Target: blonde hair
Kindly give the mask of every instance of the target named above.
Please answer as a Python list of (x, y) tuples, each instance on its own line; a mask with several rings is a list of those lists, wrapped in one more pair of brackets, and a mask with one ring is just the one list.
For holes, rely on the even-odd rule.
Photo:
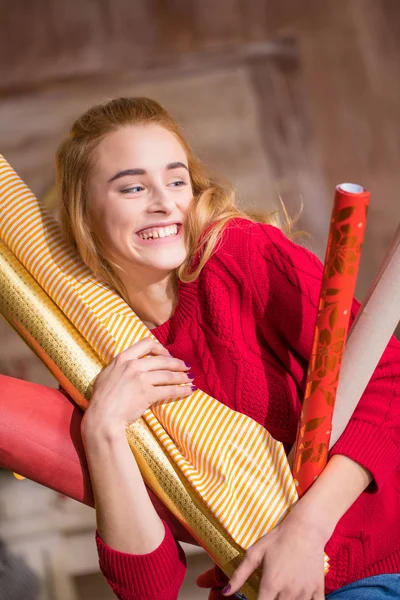
[(235, 191), (230, 183), (219, 180), (210, 172), (196, 155), (184, 137), (178, 124), (162, 106), (154, 100), (143, 97), (119, 98), (89, 108), (73, 125), (68, 136), (60, 145), (56, 154), (56, 171), (59, 196), (59, 217), (62, 230), (67, 241), (75, 247), (84, 263), (100, 278), (112, 287), (128, 302), (128, 294), (117, 272), (122, 270), (119, 265), (108, 259), (101, 241), (91, 229), (88, 206), (89, 201), (87, 181), (97, 146), (106, 135), (125, 125), (132, 124), (155, 124), (160, 125), (177, 137), (185, 151), (194, 195), (185, 217), (184, 227), (187, 258), (176, 270), (176, 278), (186, 282), (194, 281), (215, 250), (223, 230), (231, 218), (240, 217), (256, 222), (268, 223), (283, 229), (286, 235), (291, 236), (293, 224), (283, 205), (283, 220), (277, 211), (263, 214), (239, 209), (235, 204)]

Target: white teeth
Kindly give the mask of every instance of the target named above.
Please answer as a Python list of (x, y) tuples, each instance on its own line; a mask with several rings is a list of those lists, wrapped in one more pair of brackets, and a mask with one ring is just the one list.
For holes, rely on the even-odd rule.
[(178, 231), (178, 227), (175, 223), (175, 225), (168, 226), (163, 228), (159, 228), (152, 230), (147, 230), (147, 232), (142, 232), (137, 235), (143, 239), (154, 239), (166, 237), (173, 235), (177, 235)]

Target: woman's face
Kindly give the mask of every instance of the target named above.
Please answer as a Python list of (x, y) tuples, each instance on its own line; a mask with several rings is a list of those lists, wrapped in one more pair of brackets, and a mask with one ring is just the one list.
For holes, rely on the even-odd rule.
[(157, 271), (161, 276), (171, 272), (183, 263), (186, 257), (182, 224), (193, 195), (186, 154), (176, 137), (160, 125), (125, 125), (103, 139), (97, 149), (96, 161), (89, 176), (89, 210), (92, 228), (103, 244), (108, 258), (113, 260), (129, 274), (143, 275), (144, 271)]

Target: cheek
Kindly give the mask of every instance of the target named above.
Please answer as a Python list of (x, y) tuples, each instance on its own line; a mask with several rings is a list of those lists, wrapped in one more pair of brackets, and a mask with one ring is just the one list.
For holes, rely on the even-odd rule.
[(186, 211), (191, 203), (193, 199), (193, 192), (191, 188), (190, 188), (181, 200), (180, 205), (181, 210), (182, 210)]
[(118, 207), (109, 205), (105, 210), (103, 216), (103, 221), (105, 230), (108, 236), (114, 239), (116, 236), (128, 234), (135, 230), (136, 223), (138, 222), (138, 218), (137, 211), (133, 210), (133, 206), (127, 207)]

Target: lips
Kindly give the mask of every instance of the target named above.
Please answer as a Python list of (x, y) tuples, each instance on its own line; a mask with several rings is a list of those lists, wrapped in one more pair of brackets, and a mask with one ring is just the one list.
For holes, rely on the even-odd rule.
[(137, 231), (136, 234), (143, 233), (148, 231), (152, 231), (154, 229), (160, 228), (164, 228), (173, 225), (178, 225), (178, 231), (181, 225), (183, 225), (179, 222), (171, 221), (170, 222), (162, 223), (158, 222), (158, 223), (151, 224), (142, 229)]
[(162, 227), (147, 229), (137, 235), (142, 239), (160, 239), (168, 237), (175, 237), (178, 233), (178, 225), (172, 225), (161, 228)]
[(157, 244), (170, 243), (182, 238), (182, 225), (176, 223), (169, 226), (165, 229), (158, 227), (159, 228), (152, 227), (141, 230), (136, 234), (138, 242), (142, 244)]

